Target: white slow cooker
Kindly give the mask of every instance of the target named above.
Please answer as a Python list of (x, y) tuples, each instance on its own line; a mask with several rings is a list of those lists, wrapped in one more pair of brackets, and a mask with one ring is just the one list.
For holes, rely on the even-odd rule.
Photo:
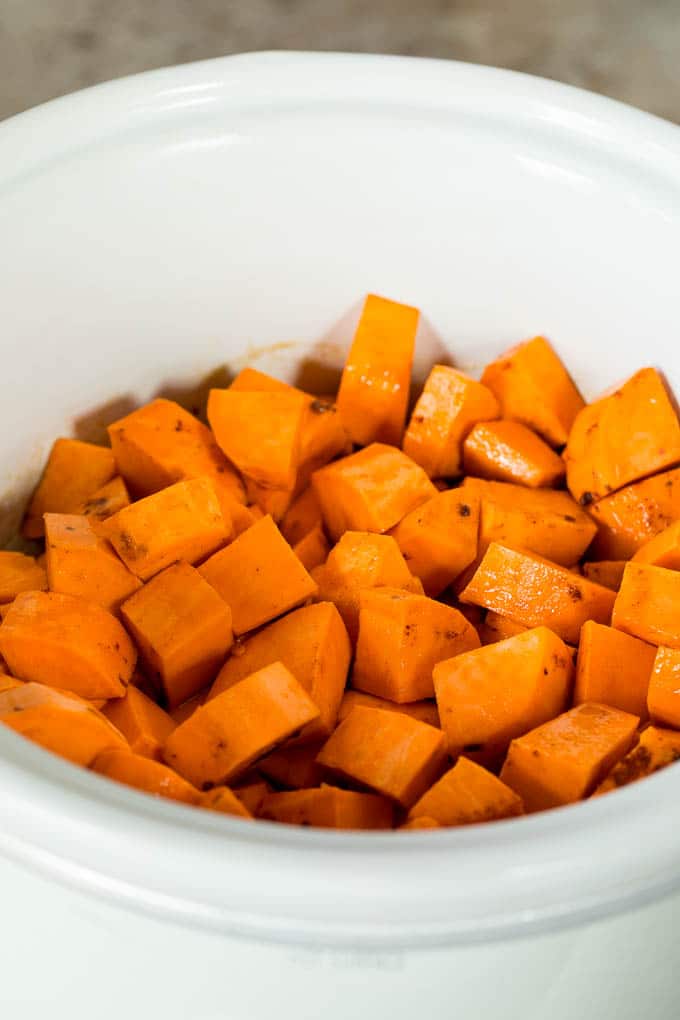
[[(350, 338), (352, 310), (369, 289), (421, 307), (430, 322), (419, 354), (426, 363), (443, 343), (460, 366), (473, 370), (510, 343), (542, 331), (551, 338), (588, 395), (645, 364), (659, 364), (680, 392), (678, 332), (680, 245), (680, 129), (633, 110), (557, 84), (497, 70), (432, 61), (340, 55), (258, 54), (150, 73), (69, 96), (0, 125), (0, 341), (3, 351), (0, 453), (1, 527), (8, 536), (55, 434), (97, 435), (105, 421), (155, 392), (186, 393), (221, 365), (232, 371), (248, 362), (291, 379), (300, 365), (335, 369)], [(680, 766), (590, 803), (524, 819), (449, 831), (347, 834), (246, 823), (150, 798), (70, 766), (5, 730), (0, 733), (0, 1015), (10, 1020), (161, 1017), (165, 1020), (474, 1018), (668, 1020), (680, 1015)]]

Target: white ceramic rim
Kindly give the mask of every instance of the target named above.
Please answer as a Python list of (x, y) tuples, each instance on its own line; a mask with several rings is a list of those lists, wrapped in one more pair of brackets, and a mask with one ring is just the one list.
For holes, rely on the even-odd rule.
[[(253, 824), (156, 800), (108, 782), (48, 755), (3, 728), (0, 738), (0, 851), (59, 880), (126, 906), (192, 925), (279, 941), (388, 948), (415, 947), (515, 936), (599, 917), (649, 900), (680, 886), (680, 769), (671, 769), (609, 797), (530, 818), (456, 830), (397, 834), (313, 832), (261, 823)], [(449, 118), (481, 118), (506, 131), (541, 130), (574, 148), (584, 147), (612, 166), (631, 165), (660, 188), (680, 196), (680, 130), (671, 124), (604, 98), (552, 82), (502, 70), (431, 60), (339, 54), (265, 53), (226, 58), (134, 76), (60, 99), (0, 124), (0, 187), (3, 191), (102, 140), (182, 113), (199, 115), (202, 107), (218, 105), (225, 113), (327, 106), (329, 111), (369, 104), (376, 109), (407, 110)]]

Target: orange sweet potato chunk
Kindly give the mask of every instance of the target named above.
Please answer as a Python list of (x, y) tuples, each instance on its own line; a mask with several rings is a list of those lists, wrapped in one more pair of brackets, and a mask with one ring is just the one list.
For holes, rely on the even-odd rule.
[(436, 495), (437, 490), (422, 469), (410, 458), (396, 448), (379, 443), (374, 443), (362, 450), (332, 463), (313, 474), (312, 483), (320, 504), (325, 525), (332, 539), (337, 542), (347, 530), (384, 533), (394, 526), (411, 511)]
[(104, 521), (117, 512), (130, 504), (131, 500), (126, 484), (122, 477), (116, 476), (94, 492), (78, 506), (74, 512), (88, 517), (95, 531), (99, 528)]
[(569, 650), (561, 639), (545, 627), (539, 627), (441, 662), (434, 667), (433, 678), (441, 724), (447, 738), (449, 753), (483, 752), (489, 760), (504, 753), (510, 741), (564, 711), (569, 701), (573, 676), (573, 664)]
[(12, 602), (18, 594), (25, 591), (36, 590), (47, 590), (47, 576), (44, 566), (38, 563), (34, 557), (18, 552), (0, 551), (0, 603), (4, 604)]
[(356, 706), (333, 733), (318, 755), (317, 761), (332, 774), (368, 787), (409, 809), (443, 771), (446, 761), (445, 738), (442, 732), (403, 713)]
[(132, 675), (138, 654), (125, 630), (113, 615), (100, 606), (76, 597), (59, 593), (25, 592), (16, 598), (0, 627), (0, 652), (15, 677), (71, 691), (85, 698), (105, 698), (122, 696)]
[(440, 492), (404, 517), (390, 533), (397, 543), (407, 563), (409, 571), (421, 580), (426, 594), (432, 597), (440, 595), (477, 557), (479, 524), (479, 499), (471, 494), (463, 494), (459, 488)]
[(102, 712), (106, 717), (126, 738), (132, 751), (145, 757), (161, 760), (161, 748), (176, 725), (175, 721), (154, 702), (135, 686), (131, 684), (122, 698), (112, 699), (103, 707)]
[[(264, 780), (254, 780), (250, 783), (241, 782), (239, 786), (233, 789), (234, 794), (241, 802), (251, 816), (259, 816), (265, 797), (273, 791), (269, 783)], [(224, 789), (224, 787), (217, 787), (216, 790)]]
[(582, 627), (578, 651), (574, 697), (574, 703), (595, 702), (615, 707), (644, 719), (647, 715), (647, 694), (656, 652), (654, 647), (621, 631), (588, 620)]
[(172, 708), (181, 704), (214, 679), (233, 642), (230, 608), (196, 569), (181, 561), (157, 575), (123, 604), (121, 611), (123, 619), (133, 637), (148, 668), (162, 686), (165, 702)]
[(240, 635), (269, 621), (295, 607), (317, 593), (317, 585), (283, 537), (271, 517), (265, 516), (236, 538), (231, 544), (208, 559), (199, 568), (200, 574), (231, 607), (234, 633)]
[(434, 819), (440, 826), (453, 826), (473, 824), (523, 815), (523, 805), (520, 797), (489, 771), (464, 757), (460, 757), (455, 765), (440, 778), (412, 807), (408, 816), (410, 820), (422, 817)]
[(305, 788), (319, 786), (323, 777), (323, 771), (316, 759), (324, 741), (292, 747), (290, 743), (273, 751), (257, 761), (257, 771), (279, 787), (297, 790)]
[(280, 529), (285, 539), (293, 546), (299, 542), (323, 523), (320, 504), (311, 484), (295, 499), (281, 520)]
[(415, 818), (410, 818), (403, 824), (397, 827), (401, 831), (422, 830), (437, 829), (443, 827), (436, 820), (427, 816), (419, 816)]
[(104, 751), (97, 756), (91, 766), (92, 770), (114, 781), (132, 787), (149, 794), (193, 805), (200, 804), (200, 792), (164, 764), (125, 750), (113, 749)]
[(330, 551), (330, 547), (322, 527), (319, 525), (293, 545), (293, 551), (307, 571), (311, 571), (316, 567), (325, 562)]
[(631, 483), (672, 466), (680, 460), (680, 423), (659, 373), (653, 368), (643, 368), (626, 381), (623, 385), (583, 408), (574, 421), (564, 455), (567, 469), (567, 484), (575, 499), (588, 503), (601, 498)]
[(455, 477), (462, 472), (463, 442), (474, 424), (499, 417), (500, 411), (498, 400), (487, 387), (454, 368), (442, 365), (434, 365), (413, 411), (403, 442), (404, 452), (423, 468), (430, 478)]
[(128, 568), (141, 579), (146, 580), (178, 560), (184, 560), (192, 564), (208, 556), (227, 542), (231, 532), (231, 520), (225, 520), (211, 480), (207, 476), (176, 483), (121, 510), (102, 524), (101, 534), (110, 541)]
[(419, 315), (419, 310), (369, 293), (365, 301), (360, 320), (343, 371), (337, 401), (338, 412), (344, 426), (353, 442), (363, 446), (377, 442), (399, 445), (401, 441), (406, 417), (410, 389), (411, 373)]
[(589, 619), (606, 624), (610, 623), (616, 595), (612, 591), (594, 584), (564, 568), (536, 556), (514, 550), (493, 542), (487, 550), (476, 572), (460, 595), (461, 602), (482, 606), (530, 627), (547, 626), (569, 644), (578, 644), (581, 627)]
[(626, 563), (626, 560), (603, 560), (587, 562), (583, 564), (583, 574), (588, 580), (614, 591), (618, 591), (620, 587)]
[(393, 824), (394, 806), (388, 799), (375, 794), (351, 791), (324, 784), (320, 788), (306, 789), (270, 794), (264, 800), (261, 811), (261, 817), (287, 824), (349, 830), (366, 829), (391, 829)]
[(648, 726), (641, 732), (639, 743), (624, 757), (616, 764), (595, 791), (594, 795), (601, 795), (646, 777), (680, 760), (680, 733), (655, 726)]
[(631, 562), (626, 565), (622, 582), (614, 606), (612, 621), (614, 627), (654, 645), (663, 645), (680, 649), (680, 572), (643, 563)]
[(459, 611), (422, 595), (413, 594), (393, 588), (377, 588), (361, 591), (360, 598), (359, 631), (352, 681), (355, 688), (398, 703), (410, 702), (434, 697), (432, 672), (437, 663), (478, 647), (479, 639), (476, 631)]
[(491, 644), (522, 633), (529, 629), (524, 625), (516, 622), (493, 611), (489, 611), (486, 615), (483, 623), (479, 626), (478, 631), (482, 644), (485, 645)]
[(215, 697), (232, 686), (273, 661), (280, 661), (295, 677), (318, 707), (320, 715), (301, 736), (309, 740), (328, 737), (335, 724), (349, 668), (351, 649), (346, 629), (336, 608), (332, 603), (321, 602), (298, 609), (275, 621), (251, 636), (239, 645), (237, 654), (232, 654), (224, 664), (210, 692), (210, 698)]
[(338, 714), (338, 724), (342, 722), (355, 707), (359, 706), (401, 712), (413, 718), (436, 728), (440, 728), (440, 722), (438, 709), (435, 700), (426, 700), (400, 704), (354, 689), (347, 689), (343, 695)]
[(252, 813), (238, 796), (228, 787), (223, 785), (204, 792), (200, 795), (199, 806), (206, 809), (242, 818), (252, 819)]
[(588, 506), (589, 512), (599, 529), (593, 545), (593, 556), (607, 560), (629, 560), (640, 547), (680, 518), (680, 467), (630, 485)]
[(555, 351), (544, 337), (535, 337), (510, 349), (486, 367), (481, 380), (496, 396), (501, 406), (501, 417), (522, 423), (543, 437), (551, 446), (560, 447), (566, 443), (575, 418), (584, 405), (584, 401)]
[(23, 535), (28, 538), (39, 538), (44, 534), (43, 514), (47, 512), (64, 513), (75, 513), (81, 504), (103, 485), (112, 479), (116, 472), (114, 456), (110, 449), (73, 439), (61, 438), (55, 441), (41, 479), (31, 499), (22, 527)]
[(634, 562), (645, 563), (674, 570), (680, 570), (680, 520), (672, 524), (662, 532), (652, 538), (639, 548), (632, 558)]
[(46, 539), (47, 573), (50, 590), (79, 597), (98, 604), (112, 612), (116, 612), (121, 603), (141, 586), (141, 581), (127, 567), (118, 556), (109, 541), (99, 536), (89, 517), (84, 515), (58, 514), (44, 514)]
[(530, 488), (549, 487), (557, 485), (563, 480), (565, 473), (564, 461), (534, 432), (521, 423), (507, 420), (499, 420), (476, 424), (463, 443), (463, 464), (465, 473), (483, 478), (522, 485)]
[(514, 740), (510, 747), (500, 778), (522, 798), (526, 812), (538, 811), (574, 802), (589, 796), (614, 765), (629, 751), (636, 739), (637, 717), (615, 708), (594, 703), (584, 703)]
[(680, 650), (675, 648), (659, 647), (656, 653), (647, 693), (647, 707), (652, 721), (662, 726), (669, 726), (676, 729), (680, 729)]
[(164, 755), (166, 762), (200, 789), (223, 784), (246, 770), (258, 759), (318, 717), (319, 710), (291, 673), (279, 662), (274, 662), (231, 687), (196, 710), (188, 720), (176, 728), (165, 744)]

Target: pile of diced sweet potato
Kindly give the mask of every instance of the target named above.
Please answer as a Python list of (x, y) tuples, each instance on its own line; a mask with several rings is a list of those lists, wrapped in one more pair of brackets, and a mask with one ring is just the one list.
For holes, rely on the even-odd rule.
[(0, 552), (0, 722), (74, 763), (150, 793), (233, 815), (342, 829), (435, 828), (505, 818), (579, 801), (648, 775), (680, 758), (680, 429), (674, 404), (658, 371), (647, 367), (587, 406), (551, 345), (541, 337), (522, 343), (486, 367), (480, 382), (447, 365), (434, 365), (410, 412), (411, 372), (420, 313), (411, 307), (368, 296), (336, 395), (313, 396), (251, 368), (241, 371), (229, 387), (210, 391), (206, 424), (173, 401), (158, 398), (109, 426), (110, 447), (57, 438), (23, 521), (24, 538), (44, 543), (44, 553)]

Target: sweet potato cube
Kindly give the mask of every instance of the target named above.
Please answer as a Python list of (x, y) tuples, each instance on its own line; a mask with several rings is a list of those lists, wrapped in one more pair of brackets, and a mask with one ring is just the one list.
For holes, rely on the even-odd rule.
[(106, 698), (123, 696), (136, 664), (137, 653), (125, 630), (116, 618), (101, 606), (73, 596), (59, 593), (25, 592), (16, 597), (0, 628), (0, 652), (15, 677), (71, 691), (85, 698)]
[(581, 628), (588, 618), (604, 624), (610, 623), (615, 597), (614, 593), (542, 558), (508, 548), (493, 542), (487, 550), (475, 574), (460, 595), (461, 601), (485, 607), (531, 628), (541, 626), (549, 627), (565, 641), (577, 645)]
[(47, 576), (44, 566), (38, 563), (34, 557), (18, 552), (0, 551), (0, 603), (11, 603), (20, 592), (35, 590), (47, 590)]
[(478, 631), (482, 644), (487, 645), (513, 637), (528, 630), (526, 626), (518, 623), (493, 611), (488, 611), (486, 616)]
[(199, 573), (187, 563), (179, 562), (157, 575), (123, 604), (121, 611), (123, 619), (134, 638), (143, 660), (162, 686), (165, 702), (172, 708), (181, 704), (214, 679), (233, 641), (230, 608)]
[(104, 521), (125, 507), (129, 506), (131, 501), (127, 487), (122, 477), (116, 476), (94, 492), (78, 506), (74, 512), (87, 516), (96, 531)]
[(533, 431), (521, 423), (508, 420), (499, 420), (476, 424), (463, 443), (463, 464), (465, 473), (483, 478), (522, 485), (530, 488), (549, 487), (559, 484), (565, 476), (565, 465), (561, 457)]
[(234, 632), (239, 635), (263, 624), (288, 611), (316, 594), (317, 586), (284, 538), (271, 518), (267, 516), (258, 521), (226, 547), (208, 559), (199, 569), (201, 575), (231, 607)]
[(574, 703), (595, 702), (615, 707), (644, 719), (647, 715), (647, 694), (656, 652), (654, 647), (621, 631), (588, 620), (582, 627), (578, 651), (574, 697)]
[(455, 765), (449, 770), (414, 804), (409, 813), (410, 820), (420, 817), (433, 818), (440, 826), (454, 826), (479, 823), (516, 816), (523, 814), (523, 805), (520, 797), (487, 769), (461, 756)]
[(41, 479), (31, 499), (22, 527), (23, 535), (28, 538), (40, 538), (44, 533), (43, 514), (47, 512), (64, 513), (76, 513), (81, 503), (112, 478), (116, 472), (114, 456), (110, 449), (73, 439), (59, 438), (53, 445)]
[(482, 750), (489, 759), (504, 754), (511, 740), (564, 711), (568, 703), (573, 675), (573, 664), (569, 650), (560, 638), (545, 627), (539, 627), (441, 662), (434, 667), (433, 679), (442, 727), (446, 735), (450, 755)]
[(640, 479), (670, 467), (680, 460), (680, 423), (659, 373), (653, 368), (643, 368), (626, 381), (623, 385), (583, 408), (574, 421), (564, 455), (567, 469), (567, 484), (575, 499), (589, 503)]
[(432, 671), (437, 663), (478, 647), (480, 642), (476, 631), (458, 610), (422, 595), (413, 594), (393, 588), (378, 588), (361, 591), (360, 598), (359, 631), (352, 681), (354, 687), (377, 696), (401, 703), (434, 697)]
[(343, 695), (338, 714), (338, 724), (342, 722), (356, 706), (381, 709), (389, 711), (401, 712), (413, 718), (436, 728), (440, 728), (440, 722), (438, 709), (435, 700), (426, 700), (400, 704), (354, 689), (347, 689)]
[(674, 570), (680, 570), (680, 519), (640, 547), (632, 558), (634, 562), (645, 563)]
[(608, 560), (628, 560), (647, 542), (680, 518), (680, 467), (632, 484), (588, 506), (589, 512), (599, 529), (593, 545), (593, 556)]
[(97, 756), (91, 766), (92, 770), (110, 779), (152, 795), (194, 805), (200, 803), (200, 792), (164, 764), (125, 750), (105, 750)]
[[(187, 719), (199, 707), (206, 701), (207, 690), (204, 688), (192, 697), (184, 701), (179, 705), (173, 708), (169, 706), (168, 713), (176, 725), (179, 725)], [(159, 691), (156, 696), (161, 696)]]
[(318, 527), (322, 526), (323, 522), (320, 505), (313, 487), (310, 485), (295, 499), (281, 520), (280, 529), (285, 539), (293, 546)]
[(437, 491), (421, 467), (398, 449), (379, 443), (374, 443), (356, 453), (338, 460), (315, 472), (312, 477), (313, 487), (320, 504), (325, 525), (332, 539), (337, 542), (347, 530), (384, 533), (394, 526), (411, 511), (433, 497)]
[(122, 698), (112, 699), (103, 707), (102, 712), (106, 717), (126, 738), (133, 752), (140, 755), (162, 761), (161, 748), (176, 725), (175, 721), (153, 701), (131, 683)]
[[(258, 816), (265, 798), (269, 793), (273, 792), (272, 787), (264, 780), (255, 780), (251, 782), (243, 783), (233, 789), (233, 793), (241, 802), (251, 816)], [(221, 790), (225, 787), (216, 787), (215, 790)]]
[(435, 365), (429, 375), (411, 416), (403, 441), (403, 451), (423, 468), (430, 478), (455, 477), (462, 472), (463, 442), (474, 424), (500, 417), (499, 403), (494, 395), (486, 386), (455, 369), (444, 365)]
[(512, 741), (499, 778), (521, 796), (527, 812), (538, 811), (574, 802), (590, 795), (607, 773), (630, 749), (636, 740), (637, 717), (615, 708), (594, 703), (583, 703)]
[(319, 525), (309, 532), (292, 547), (294, 552), (306, 570), (310, 571), (326, 561), (330, 548), (322, 527)]
[(262, 806), (261, 817), (287, 824), (349, 830), (366, 829), (391, 829), (393, 824), (394, 805), (386, 798), (375, 794), (346, 790), (324, 784), (319, 788), (268, 794)]
[(150, 495), (179, 481), (202, 477), (211, 477), (219, 500), (244, 502), (243, 485), (232, 465), (226, 459), (209, 428), (173, 400), (157, 398), (109, 426), (108, 432), (119, 472), (138, 496)]
[(501, 405), (501, 417), (522, 423), (543, 437), (551, 446), (560, 447), (566, 443), (576, 415), (584, 407), (584, 401), (555, 351), (544, 337), (535, 337), (510, 349), (486, 367), (481, 380), (495, 394)]
[(287, 745), (276, 749), (257, 761), (257, 771), (280, 787), (296, 790), (320, 785), (324, 772), (316, 760), (323, 742), (317, 742), (300, 746)]
[(0, 673), (0, 694), (4, 691), (24, 686), (25, 681), (19, 680), (5, 673)]
[(422, 830), (437, 829), (442, 827), (439, 822), (432, 818), (427, 816), (419, 816), (415, 818), (410, 818), (403, 824), (397, 827), (401, 831)]
[(659, 647), (655, 656), (647, 693), (647, 707), (653, 722), (666, 726), (680, 729), (680, 649), (666, 647)]
[(229, 540), (232, 522), (225, 520), (211, 480), (207, 476), (176, 483), (123, 509), (111, 517), (102, 525), (101, 534), (111, 542), (121, 558), (132, 572), (145, 581), (172, 563), (182, 560), (192, 564), (208, 556)]
[(282, 662), (306, 691), (319, 710), (319, 719), (311, 724), (300, 737), (310, 740), (327, 737), (335, 726), (340, 702), (345, 687), (351, 652), (348, 636), (340, 615), (332, 603), (322, 602), (300, 608), (275, 621), (245, 640), (238, 648), (238, 654), (232, 654), (224, 664), (210, 692), (211, 699), (275, 660)]
[(228, 787), (223, 785), (204, 792), (200, 795), (199, 806), (203, 808), (225, 814), (248, 819), (252, 819), (252, 814), (240, 798)]
[(129, 570), (116, 553), (108, 540), (98, 535), (90, 519), (86, 515), (56, 514), (44, 514), (46, 538), (47, 573), (50, 590), (79, 597), (98, 604), (112, 612), (116, 612), (121, 603), (141, 586), (141, 581)]
[(465, 495), (458, 488), (440, 492), (404, 517), (390, 533), (397, 543), (408, 565), (409, 571), (421, 580), (426, 595), (433, 597), (439, 596), (476, 558), (478, 546), (479, 516), (479, 501), (476, 497)]
[(38, 683), (28, 682), (13, 688), (6, 688), (0, 694), (0, 721), (28, 739), (76, 764), (88, 767), (100, 752), (109, 748), (128, 748), (125, 738), (99, 711), (86, 701), (76, 696)]
[(637, 562), (631, 562), (626, 565), (622, 582), (614, 606), (612, 621), (614, 627), (654, 645), (663, 645), (680, 649), (680, 615), (677, 610), (680, 603), (680, 572)]
[(659, 770), (680, 760), (680, 732), (648, 725), (641, 733), (639, 743), (618, 762), (596, 789), (594, 795), (598, 795), (606, 793), (648, 776)]
[(587, 562), (583, 564), (583, 574), (588, 580), (614, 591), (618, 591), (620, 587), (626, 563), (626, 560), (603, 560)]
[(337, 401), (338, 411), (342, 422), (353, 442), (363, 446), (376, 442), (399, 445), (403, 434), (410, 392), (411, 374), (419, 316), (418, 309), (370, 294), (366, 298), (359, 323), (343, 370)]
[(318, 755), (317, 761), (332, 774), (368, 787), (396, 801), (405, 808), (410, 808), (443, 771), (446, 760), (445, 738), (442, 732), (403, 713), (363, 707), (355, 707), (333, 733)]
[(245, 771), (258, 759), (318, 717), (318, 710), (301, 685), (280, 662), (274, 662), (246, 678), (209, 701), (173, 732), (167, 740), (164, 751), (165, 760), (183, 776), (202, 789), (226, 783), (232, 778)]

